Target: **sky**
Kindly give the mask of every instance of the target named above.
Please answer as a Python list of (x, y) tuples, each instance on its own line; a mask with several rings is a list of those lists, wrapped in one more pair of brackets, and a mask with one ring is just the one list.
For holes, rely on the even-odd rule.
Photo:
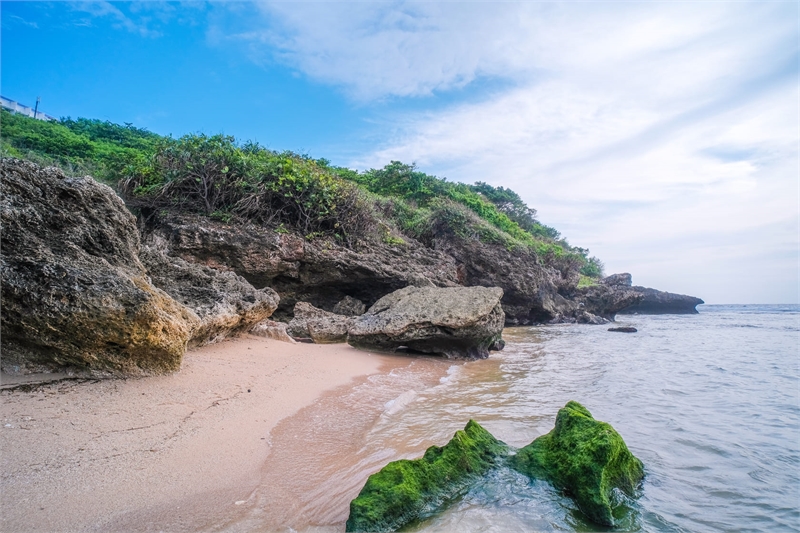
[(161, 134), (224, 133), (278, 150), (288, 149), (355, 169), (381, 168), (393, 160), (414, 163), (424, 172), (464, 183), (484, 182), (513, 189), (538, 213), (538, 218), (605, 262), (606, 273), (631, 272), (635, 284), (701, 297), (708, 303), (798, 303), (800, 260), (800, 4), (794, 1), (592, 2), (5, 2), (0, 3), (0, 90), (3, 96), (31, 106), (41, 97), (40, 109), (49, 115), (94, 118), (132, 124)]

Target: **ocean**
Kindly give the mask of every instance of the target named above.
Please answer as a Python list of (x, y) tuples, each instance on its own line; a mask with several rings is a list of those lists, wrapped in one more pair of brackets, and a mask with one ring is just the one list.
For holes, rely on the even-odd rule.
[[(557, 411), (572, 399), (584, 404), (598, 420), (610, 422), (645, 466), (646, 475), (637, 498), (620, 498), (616, 531), (669, 532), (800, 532), (800, 305), (702, 305), (697, 315), (619, 315), (617, 325), (632, 325), (639, 331), (631, 334), (608, 332), (608, 326), (566, 325), (509, 328), (504, 331), (507, 348), (482, 361), (457, 362), (431, 357), (408, 358), (403, 365), (326, 396), (280, 424), (269, 437), (274, 451), (266, 464), (255, 508), (248, 518), (222, 528), (234, 531), (342, 531), (350, 502), (371, 474), (393, 459), (418, 457), (432, 444), (443, 445), (472, 418), (512, 447), (521, 447), (552, 429)], [(501, 467), (441, 512), (407, 528), (419, 532), (608, 531), (587, 521), (572, 500), (545, 482), (535, 481)]]

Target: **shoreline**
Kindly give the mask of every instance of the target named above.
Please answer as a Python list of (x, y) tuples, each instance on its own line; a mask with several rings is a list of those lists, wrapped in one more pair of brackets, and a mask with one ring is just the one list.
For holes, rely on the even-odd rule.
[(178, 374), (123, 380), (66, 380), (37, 384), (26, 390), (3, 390), (0, 406), (1, 429), (0, 528), (4, 531), (192, 531), (217, 526), (229, 515), (232, 521), (261, 483), (261, 468), (271, 453), (270, 432), (281, 422), (340, 386), (355, 386), (358, 378), (410, 364), (411, 359), (356, 350), (348, 345), (291, 344), (249, 335), (188, 351)]

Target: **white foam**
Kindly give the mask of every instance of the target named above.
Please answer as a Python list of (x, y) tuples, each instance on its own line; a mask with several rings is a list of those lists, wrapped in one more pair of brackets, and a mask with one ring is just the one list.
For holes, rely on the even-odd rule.
[(417, 398), (417, 392), (413, 390), (408, 391), (404, 392), (394, 399), (387, 402), (384, 406), (384, 415), (392, 415), (397, 413), (414, 400)]

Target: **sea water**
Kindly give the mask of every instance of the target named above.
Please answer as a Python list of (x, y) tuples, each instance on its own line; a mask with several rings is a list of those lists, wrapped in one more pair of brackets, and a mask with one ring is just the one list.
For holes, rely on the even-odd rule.
[[(427, 357), (410, 359), (408, 364), (327, 397), (278, 426), (271, 437), (274, 452), (264, 468), (264, 482), (253, 498), (253, 511), (248, 519), (229, 525), (231, 530), (266, 531), (342, 531), (350, 500), (358, 493), (368, 476), (392, 460), (418, 457), (432, 444), (443, 445), (472, 418), (513, 447), (522, 447), (553, 428), (557, 411), (572, 399), (584, 404), (598, 420), (607, 421), (622, 435), (632, 453), (644, 462), (646, 476), (636, 498), (619, 497), (619, 531), (672, 532), (781, 532), (800, 530), (800, 306), (720, 306), (704, 305), (698, 315), (638, 315), (617, 317), (619, 323), (639, 328), (636, 334), (609, 332), (607, 326), (569, 325), (509, 328), (504, 331), (507, 348), (483, 361), (457, 362)], [(455, 500), (446, 510), (408, 528), (411, 532), (606, 531), (586, 520), (572, 500), (545, 482), (532, 480), (502, 467)]]

